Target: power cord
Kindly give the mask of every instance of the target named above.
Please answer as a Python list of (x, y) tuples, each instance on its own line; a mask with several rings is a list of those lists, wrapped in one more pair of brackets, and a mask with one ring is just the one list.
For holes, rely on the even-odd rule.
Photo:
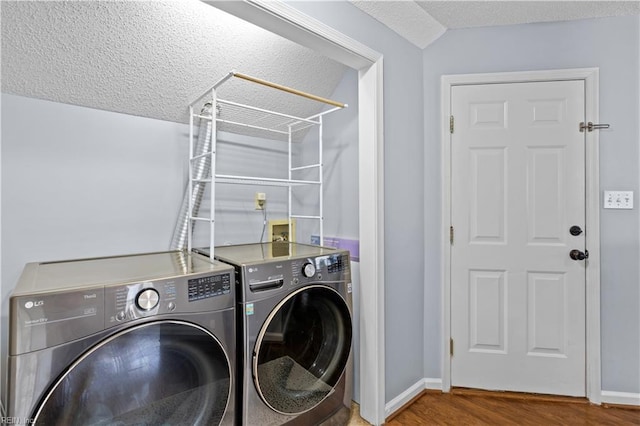
[(263, 204), (261, 204), (263, 213), (263, 226), (260, 241), (261, 244), (263, 241), (267, 223), (267, 213), (266, 206)]

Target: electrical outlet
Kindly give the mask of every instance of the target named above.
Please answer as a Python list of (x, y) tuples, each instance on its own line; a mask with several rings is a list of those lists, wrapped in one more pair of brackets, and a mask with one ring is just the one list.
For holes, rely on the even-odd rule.
[(633, 209), (633, 191), (604, 191), (604, 201), (603, 199), (605, 209)]
[(257, 193), (256, 191), (254, 201), (256, 211), (257, 210), (263, 210), (266, 203), (266, 193), (258, 192)]

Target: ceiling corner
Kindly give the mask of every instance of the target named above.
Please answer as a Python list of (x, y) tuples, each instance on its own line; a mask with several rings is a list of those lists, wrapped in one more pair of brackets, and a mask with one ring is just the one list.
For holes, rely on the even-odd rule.
[(446, 28), (436, 20), (425, 10), (413, 1), (373, 1), (349, 0), (351, 4), (366, 13), (386, 26), (422, 50), (446, 32)]

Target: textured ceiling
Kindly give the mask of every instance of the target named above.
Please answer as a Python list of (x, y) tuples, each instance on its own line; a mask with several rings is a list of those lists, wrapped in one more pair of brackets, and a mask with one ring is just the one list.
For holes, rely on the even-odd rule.
[[(1, 1), (1, 92), (170, 121), (187, 122), (187, 106), (229, 71), (234, 70), (329, 98), (346, 70), (344, 66), (303, 47), (230, 15), (198, 0), (135, 1)], [(433, 42), (448, 28), (454, 28), (636, 14), (640, 14), (640, 1), (384, 1), (353, 1), (354, 4), (421, 48)], [(267, 90), (246, 83), (225, 85), (220, 94), (230, 99), (301, 116), (317, 113), (322, 105), (273, 90)]]
[(354, 5), (370, 15), (418, 47), (423, 48), (430, 44), (444, 33), (448, 29), (557, 21), (640, 14), (640, 1), (631, 0), (615, 1), (465, 1), (450, 0), (446, 1), (402, 0), (366, 1), (350, 0)]
[(635, 1), (417, 1), (416, 3), (444, 26), (448, 28), (460, 28), (484, 26), (506, 25), (539, 22), (562, 21), (603, 17), (640, 14), (640, 1)]
[[(188, 122), (187, 106), (228, 72), (233, 70), (329, 98), (346, 70), (344, 66), (319, 55), (312, 51), (196, 0), (164, 1), (1, 1), (0, 5), (2, 31), (1, 62), (2, 92), (36, 98), (176, 122)], [(221, 96), (271, 109), (307, 116), (318, 112), (323, 105), (274, 90), (264, 90), (251, 83), (223, 85)]]

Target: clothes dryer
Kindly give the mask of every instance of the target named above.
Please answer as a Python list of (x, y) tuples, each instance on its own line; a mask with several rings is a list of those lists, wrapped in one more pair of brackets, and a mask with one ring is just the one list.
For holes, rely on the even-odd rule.
[(159, 253), (27, 264), (10, 300), (9, 375), (7, 410), (9, 418), (42, 425), (151, 424), (234, 425), (234, 383), (236, 351), (235, 330), (234, 271), (232, 267), (196, 254), (174, 251)]
[(292, 243), (264, 243), (256, 244), (216, 247), (214, 255), (218, 259), (236, 267), (238, 305), (239, 355), (238, 361), (239, 387), (237, 412), (243, 425), (289, 425), (347, 424), (350, 416), (353, 372), (351, 355), (352, 333), (352, 301), (349, 251)]

